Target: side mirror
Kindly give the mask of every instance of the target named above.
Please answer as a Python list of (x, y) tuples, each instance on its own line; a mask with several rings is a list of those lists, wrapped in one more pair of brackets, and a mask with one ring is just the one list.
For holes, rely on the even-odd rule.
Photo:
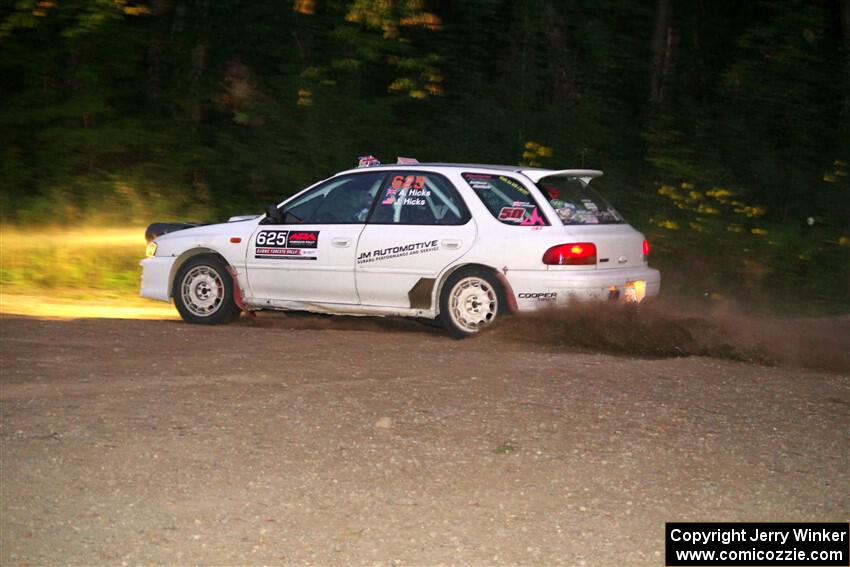
[(267, 221), (272, 224), (282, 224), (279, 210), (275, 204), (269, 204), (266, 208)]

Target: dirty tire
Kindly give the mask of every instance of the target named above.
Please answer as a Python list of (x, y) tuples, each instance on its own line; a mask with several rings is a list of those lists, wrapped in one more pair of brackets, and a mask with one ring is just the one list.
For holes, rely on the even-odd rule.
[(506, 312), (507, 303), (504, 290), (493, 272), (478, 268), (460, 270), (449, 277), (442, 289), (440, 297), (440, 320), (451, 335), (456, 338), (463, 338), (473, 335), (492, 322), (498, 316)]
[(232, 278), (227, 270), (227, 263), (220, 257), (210, 253), (189, 258), (180, 268), (174, 281), (172, 292), (175, 305), (183, 320), (192, 324), (219, 324), (231, 322), (239, 316), (240, 311), (234, 301), (234, 288)]

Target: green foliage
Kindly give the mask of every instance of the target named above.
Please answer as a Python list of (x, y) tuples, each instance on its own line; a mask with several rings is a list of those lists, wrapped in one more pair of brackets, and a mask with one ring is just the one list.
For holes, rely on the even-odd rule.
[(0, 284), (5, 292), (40, 294), (45, 292), (65, 294), (70, 290), (85, 290), (99, 292), (110, 292), (136, 295), (138, 290), (140, 270), (138, 260), (144, 256), (144, 229), (139, 227), (128, 229), (112, 229), (94, 228), (70, 231), (44, 230), (17, 230), (5, 225), (0, 235), (3, 252), (0, 262)]

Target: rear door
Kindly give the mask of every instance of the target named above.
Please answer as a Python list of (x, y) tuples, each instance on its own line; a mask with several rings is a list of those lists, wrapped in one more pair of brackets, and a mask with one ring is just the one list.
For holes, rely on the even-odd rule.
[(355, 275), (361, 304), (368, 305), (409, 308), (430, 308), (430, 294), (437, 276), (444, 268), (464, 255), (472, 246), (476, 236), (476, 227), (458, 192), (447, 178), (437, 173), (417, 171), (396, 171), (389, 173), (383, 184), (378, 200), (362, 233), (357, 248)]

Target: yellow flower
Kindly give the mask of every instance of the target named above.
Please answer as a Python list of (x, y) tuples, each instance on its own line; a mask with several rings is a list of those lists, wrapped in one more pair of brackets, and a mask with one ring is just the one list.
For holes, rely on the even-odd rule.
[(850, 247), (850, 239), (846, 236), (841, 236), (837, 241), (839, 246), (848, 247)]
[(760, 228), (756, 227), (751, 229), (751, 233), (758, 236), (765, 235), (767, 234), (767, 230)]
[(686, 182), (682, 182), (681, 184), (681, 188), (685, 190), (690, 190), (694, 189), (694, 185), (690, 183)]
[(716, 199), (720, 200), (724, 199), (733, 195), (732, 192), (722, 188), (715, 188), (706, 192), (706, 195), (713, 197)]
[(313, 105), (312, 92), (306, 89), (299, 89), (298, 94), (297, 106), (302, 107), (307, 107)]
[(719, 210), (713, 207), (704, 204), (700, 204), (696, 211), (700, 214), (718, 214)]
[(131, 16), (137, 16), (145, 14), (150, 14), (150, 10), (145, 6), (126, 6), (122, 9), (124, 13)]
[(414, 84), (412, 80), (408, 78), (401, 78), (393, 81), (388, 87), (388, 92), (397, 92), (410, 91), (414, 89)]

